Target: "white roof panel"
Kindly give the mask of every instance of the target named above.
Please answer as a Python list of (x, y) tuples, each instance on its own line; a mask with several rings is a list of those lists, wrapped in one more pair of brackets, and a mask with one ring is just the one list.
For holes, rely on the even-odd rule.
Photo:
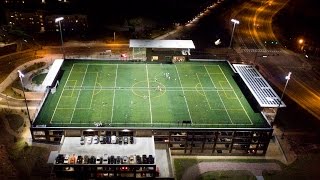
[(234, 67), (249, 89), (261, 107), (279, 107), (279, 102), (281, 101), (280, 107), (285, 107), (286, 105), (280, 99), (280, 98), (268, 83), (258, 71), (251, 65), (237, 64), (233, 64)]
[(61, 67), (61, 64), (62, 66), (64, 60), (62, 59), (56, 59), (51, 66), (48, 73), (43, 82), (42, 85), (43, 86), (48, 87), (46, 86), (51, 86), (55, 78)]
[(167, 48), (186, 49), (196, 49), (192, 40), (144, 40), (134, 39), (130, 39), (130, 42), (129, 47), (136, 48)]

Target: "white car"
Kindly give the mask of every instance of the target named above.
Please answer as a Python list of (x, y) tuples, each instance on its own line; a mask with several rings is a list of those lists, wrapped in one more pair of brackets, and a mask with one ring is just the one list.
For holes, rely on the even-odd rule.
[(93, 138), (93, 142), (94, 144), (98, 144), (99, 142), (99, 138), (96, 134)]
[(112, 136), (111, 137), (111, 144), (116, 144), (117, 140), (116, 136), (114, 135)]
[(69, 162), (69, 155), (67, 153), (64, 157), (64, 164), (68, 164)]
[(86, 139), (86, 143), (89, 144), (93, 143), (92, 142), (92, 136), (88, 136)]

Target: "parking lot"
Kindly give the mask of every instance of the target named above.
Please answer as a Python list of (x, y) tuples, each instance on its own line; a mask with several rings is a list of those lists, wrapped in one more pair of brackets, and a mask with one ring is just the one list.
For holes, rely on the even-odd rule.
[(84, 155), (103, 156), (104, 154), (118, 156), (142, 155), (144, 154), (149, 155), (155, 155), (155, 147), (153, 138), (149, 137), (135, 137), (134, 139), (134, 143), (132, 144), (102, 144), (98, 143), (96, 144), (92, 143), (90, 144), (86, 143), (83, 145), (80, 144), (80, 137), (66, 137), (62, 145), (60, 150), (60, 154), (69, 154)]
[(54, 163), (55, 159), (59, 154), (80, 156), (84, 157), (85, 155), (98, 157), (101, 156), (121, 156), (121, 157), (125, 156), (138, 155), (142, 156), (143, 155), (148, 155), (146, 156), (152, 155), (155, 159), (155, 163), (159, 170), (160, 177), (173, 177), (171, 166), (172, 168), (171, 163), (170, 154), (167, 149), (159, 148), (161, 149), (155, 149), (154, 138), (152, 137), (134, 137), (134, 143), (132, 144), (128, 143), (128, 144), (121, 143), (123, 144), (116, 143), (118, 144), (101, 144), (100, 142), (96, 144), (93, 142), (90, 144), (87, 143), (87, 139), (85, 137), (85, 144), (81, 145), (80, 141), (80, 137), (65, 137), (63, 144), (62, 144), (59, 152), (53, 151), (49, 158), (48, 163)]

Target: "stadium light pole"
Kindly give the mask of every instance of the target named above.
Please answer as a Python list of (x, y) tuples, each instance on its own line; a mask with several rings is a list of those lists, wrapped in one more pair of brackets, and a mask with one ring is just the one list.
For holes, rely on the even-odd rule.
[(62, 34), (61, 21), (64, 20), (64, 17), (59, 17), (55, 19), (55, 23), (57, 23), (58, 21), (59, 26), (61, 41), (61, 50), (63, 54), (63, 58), (64, 60), (65, 56), (63, 44), (63, 38)]
[(241, 23), (239, 21), (235, 19), (231, 19), (231, 22), (233, 22), (233, 28), (230, 41), (229, 48), (231, 48), (233, 36), (236, 24), (237, 24)]
[(290, 71), (286, 77), (285, 76), (286, 82), (286, 83), (283, 91), (279, 102), (279, 107), (280, 107), (284, 94), (287, 87), (289, 81), (292, 73)]
[(18, 75), (20, 79), (21, 84), (23, 92), (25, 103), (27, 110), (28, 117), (30, 122), (30, 127), (32, 125), (32, 121), (30, 116), (29, 109), (27, 103), (25, 92), (24, 86), (22, 78), (24, 77), (24, 75), (19, 69), (18, 71)]

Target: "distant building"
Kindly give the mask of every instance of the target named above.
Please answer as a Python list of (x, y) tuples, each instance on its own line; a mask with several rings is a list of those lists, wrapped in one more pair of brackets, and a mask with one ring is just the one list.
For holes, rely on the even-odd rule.
[(8, 11), (7, 14), (7, 19), (8, 25), (15, 26), (20, 28), (26, 31), (37, 32), (43, 32), (45, 31), (45, 27), (44, 20), (45, 13), (44, 11), (28, 12)]
[(65, 32), (74, 33), (83, 32), (87, 31), (88, 27), (87, 17), (88, 16), (79, 14), (65, 15), (47, 15), (47, 11), (25, 12), (11, 11), (7, 11), (6, 15), (8, 24), (9, 25), (16, 27), (18, 27), (23, 30), (29, 32), (50, 32), (59, 31), (59, 27), (58, 23), (55, 22), (55, 18), (60, 17), (64, 17), (64, 21), (61, 21), (62, 30)]
[(70, 33), (83, 32), (87, 31), (88, 27), (87, 15), (75, 14), (73, 15), (53, 15), (47, 16), (45, 17), (45, 21), (46, 31), (48, 32), (59, 31), (59, 27), (58, 23), (55, 22), (55, 19), (59, 17), (64, 17), (64, 20), (61, 21), (61, 25), (62, 31), (68, 32)]

